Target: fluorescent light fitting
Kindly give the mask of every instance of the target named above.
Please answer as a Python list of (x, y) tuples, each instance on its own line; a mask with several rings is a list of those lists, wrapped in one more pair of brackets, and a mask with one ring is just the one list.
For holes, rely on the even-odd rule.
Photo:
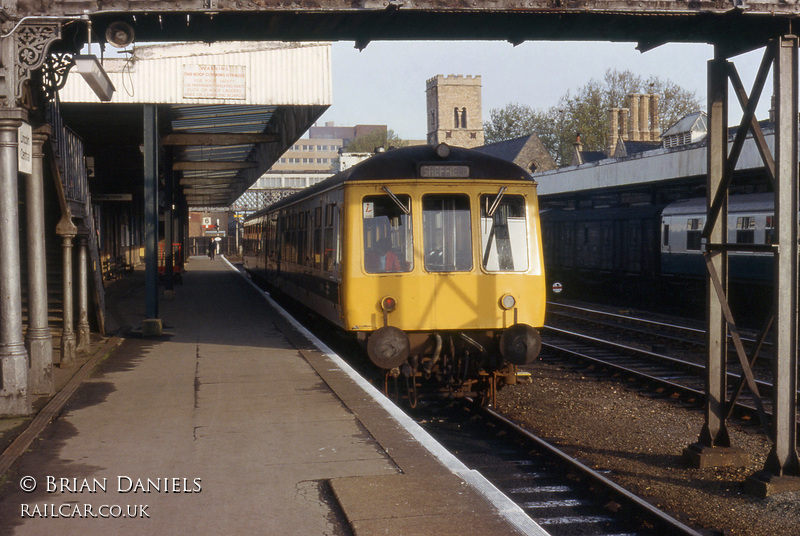
[(94, 54), (88, 54), (86, 55), (76, 55), (73, 57), (77, 70), (97, 96), (102, 101), (111, 101), (115, 89), (108, 75)]

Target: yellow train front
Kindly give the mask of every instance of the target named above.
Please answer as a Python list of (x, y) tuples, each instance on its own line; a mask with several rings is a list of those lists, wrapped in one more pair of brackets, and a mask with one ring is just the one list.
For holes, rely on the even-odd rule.
[(397, 149), (382, 153), (305, 191), (285, 199), (246, 221), (245, 268), (364, 341), (370, 360), (381, 369), (414, 401), (421, 380), (432, 378), (441, 390), (456, 396), (490, 394), (501, 383), (513, 381), (516, 366), (535, 360), (542, 344), (537, 329), (544, 321), (545, 286), (536, 184), (519, 166), (478, 152), (442, 145), (437, 147), (423, 146)]

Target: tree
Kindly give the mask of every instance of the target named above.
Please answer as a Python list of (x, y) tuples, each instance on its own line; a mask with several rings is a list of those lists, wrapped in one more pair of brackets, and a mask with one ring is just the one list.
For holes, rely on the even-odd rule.
[(408, 144), (407, 142), (398, 137), (391, 129), (386, 130), (380, 129), (364, 134), (355, 138), (344, 148), (344, 152), (374, 152), (376, 148), (381, 147), (387, 148), (392, 147), (402, 147)]
[(541, 131), (546, 123), (546, 114), (527, 105), (516, 103), (511, 103), (500, 109), (491, 109), (490, 114), (490, 120), (484, 123), (484, 135), (486, 144), (511, 139)]
[(659, 112), (661, 128), (665, 129), (686, 114), (703, 108), (696, 94), (670, 81), (653, 76), (646, 79), (628, 70), (624, 71), (608, 69), (601, 81), (592, 79), (573, 93), (569, 91), (561, 97), (557, 105), (545, 111), (533, 109), (528, 106), (512, 103), (501, 109), (490, 110), (490, 120), (484, 125), (487, 142), (501, 141), (535, 132), (560, 165), (567, 165), (571, 162), (572, 148), (579, 132), (584, 150), (601, 151), (607, 149), (608, 139), (607, 110), (611, 108), (628, 108), (627, 96), (632, 93), (651, 93), (660, 95)]

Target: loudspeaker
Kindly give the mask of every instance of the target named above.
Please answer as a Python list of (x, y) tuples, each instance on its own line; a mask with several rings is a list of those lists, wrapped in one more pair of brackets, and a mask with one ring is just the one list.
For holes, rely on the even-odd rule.
[(117, 48), (122, 48), (128, 45), (134, 41), (134, 29), (128, 24), (121, 21), (117, 21), (110, 24), (107, 28), (105, 34), (106, 39), (109, 44)]

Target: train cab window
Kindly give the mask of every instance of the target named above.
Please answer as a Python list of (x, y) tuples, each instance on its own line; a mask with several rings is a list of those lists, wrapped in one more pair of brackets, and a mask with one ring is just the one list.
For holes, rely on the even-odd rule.
[(497, 194), (481, 196), (481, 246), (482, 264), (487, 271), (526, 271), (528, 267), (528, 244), (525, 200), (523, 196), (515, 195), (506, 195), (501, 197)]
[(425, 195), (422, 200), (423, 208), (423, 245), (425, 252), (425, 267), (427, 271), (438, 272), (470, 271), (472, 267), (472, 242), (470, 218), (470, 205), (469, 198), (465, 195)]
[(364, 264), (365, 271), (369, 273), (408, 272), (413, 269), (413, 244), (410, 196), (401, 194), (392, 196), (386, 195), (367, 196), (362, 200)]
[(686, 241), (686, 249), (689, 250), (697, 251), (701, 250), (701, 246), (702, 240), (701, 241), (702, 230), (699, 218), (689, 218), (687, 222)]
[(744, 216), (742, 217), (737, 217), (736, 232), (736, 243), (749, 244), (753, 244), (755, 236), (755, 216)]

